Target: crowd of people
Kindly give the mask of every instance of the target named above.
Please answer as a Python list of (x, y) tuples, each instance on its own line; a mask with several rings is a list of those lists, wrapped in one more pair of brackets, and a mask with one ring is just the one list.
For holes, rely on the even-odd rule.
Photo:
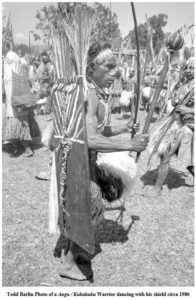
[[(173, 108), (170, 112), (166, 111), (151, 134), (138, 134), (139, 126), (133, 122), (134, 116), (135, 91), (134, 70), (126, 74), (127, 68), (118, 68), (117, 60), (111, 49), (110, 45), (105, 43), (94, 43), (89, 49), (88, 53), (86, 74), (87, 84), (87, 104), (86, 119), (87, 141), (89, 154), (91, 202), (92, 206), (92, 226), (94, 234), (103, 217), (104, 208), (102, 201), (103, 189), (97, 176), (97, 167), (96, 162), (98, 153), (128, 152), (143, 152), (148, 146), (152, 155), (158, 153), (161, 160), (155, 189), (159, 194), (168, 173), (169, 163), (172, 155), (177, 153), (181, 161), (185, 161), (186, 166), (190, 173), (194, 175), (193, 147), (194, 133), (194, 59), (190, 58), (186, 63), (185, 69), (180, 71), (181, 75), (172, 87), (168, 100)], [(42, 53), (40, 64), (35, 61), (27, 62), (24, 53), (20, 52), (17, 54), (12, 51), (8, 43), (5, 57), (3, 58), (5, 94), (3, 98), (3, 143), (12, 142), (19, 140), (23, 148), (25, 156), (32, 156), (33, 152), (29, 143), (34, 137), (39, 138), (41, 134), (38, 125), (35, 120), (34, 111), (35, 107), (28, 109), (17, 109), (12, 106), (13, 71), (28, 79), (30, 91), (37, 96), (37, 101), (46, 98), (46, 109), (51, 114), (53, 109), (53, 96), (50, 92), (55, 80), (55, 70), (47, 52)], [(60, 276), (81, 281), (88, 279), (80, 269), (80, 264), (89, 264), (92, 257), (74, 241), (66, 236), (66, 215), (62, 207), (59, 203), (59, 217), (58, 222), (64, 226), (60, 238), (63, 245), (61, 253), (56, 247), (54, 255), (59, 257), (63, 255), (63, 263), (59, 272)], [(123, 97), (128, 99), (126, 103), (131, 104), (131, 119), (119, 125), (110, 125), (111, 111), (114, 113), (119, 112), (120, 98)], [(119, 174), (118, 184), (111, 180), (112, 189), (117, 191), (115, 195), (123, 194), (118, 191), (123, 188), (119, 183), (121, 175)], [(137, 133), (130, 139), (122, 139), (120, 135), (126, 132), (132, 132)], [(167, 121), (167, 130), (161, 131)], [(155, 85), (153, 76), (152, 84)], [(84, 232), (89, 228), (83, 228)], [(114, 82), (116, 90), (113, 88)], [(158, 135), (157, 130), (160, 130)]]

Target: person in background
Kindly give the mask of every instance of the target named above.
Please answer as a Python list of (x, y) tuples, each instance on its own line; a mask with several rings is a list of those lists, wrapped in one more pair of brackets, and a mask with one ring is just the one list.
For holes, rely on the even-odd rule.
[(20, 58), (15, 52), (11, 50), (11, 46), (8, 42), (6, 45), (6, 54), (4, 60), (4, 82), (6, 98), (5, 108), (6, 114), (6, 120), (3, 127), (3, 141), (14, 141), (19, 139), (21, 144), (24, 149), (24, 155), (29, 156), (34, 155), (30, 147), (28, 142), (31, 138), (30, 131), (28, 123), (28, 116), (27, 118), (28, 112), (26, 111), (20, 111), (12, 107), (11, 103), (12, 93), (12, 71), (18, 73), (19, 73), (20, 69), (21, 61), (20, 63)]
[[(180, 87), (178, 84), (178, 80), (173, 87), (174, 91), (170, 94), (172, 94), (171, 102), (176, 118), (163, 137), (156, 152), (160, 159), (160, 164), (158, 170), (158, 174), (154, 189), (154, 191), (157, 195), (161, 195), (162, 187), (168, 175), (170, 162), (172, 156), (176, 155), (178, 159), (180, 167), (186, 169), (194, 176), (194, 107), (194, 58), (191, 57), (187, 62), (184, 72), (183, 83)], [(162, 127), (162, 122), (168, 117), (169, 113), (158, 122), (155, 130), (150, 137), (149, 147), (150, 157), (149, 163), (151, 162), (154, 151), (156, 144), (153, 140), (155, 139), (157, 134), (156, 130)], [(178, 88), (175, 91), (175, 86)]]
[(41, 56), (41, 63), (37, 70), (37, 77), (41, 87), (40, 94), (40, 99), (46, 97), (48, 97), (48, 98), (47, 103), (48, 110), (50, 111), (51, 107), (51, 97), (49, 97), (48, 96), (48, 94), (47, 90), (49, 87), (54, 81), (55, 76), (55, 72), (54, 67), (50, 61), (49, 55), (45, 52), (43, 52)]
[[(41, 56), (41, 63), (39, 67), (38, 66), (37, 75), (38, 81), (40, 84), (40, 98), (47, 98), (45, 109), (46, 113), (51, 113), (52, 102), (52, 95), (50, 95), (49, 91), (49, 87), (51, 86), (54, 81), (55, 77), (55, 71), (54, 67), (50, 61), (50, 59), (48, 53), (44, 52), (43, 52)], [(49, 168), (47, 171), (42, 171), (38, 173), (35, 177), (40, 180), (50, 180), (51, 172), (50, 168), (51, 164), (51, 159), (50, 157)], [(45, 135), (48, 135), (48, 131), (49, 133), (53, 124), (49, 124), (45, 129), (43, 133), (43, 140)]]
[[(14, 84), (13, 77), (13, 72), (20, 74), (21, 62), (20, 57), (13, 51), (12, 51), (9, 42), (6, 45), (6, 54), (4, 58), (4, 83), (6, 98), (5, 105), (4, 103), (5, 108), (4, 110), (6, 115), (5, 120), (3, 123), (3, 128), (2, 132), (3, 136), (3, 141), (9, 141), (15, 145), (15, 141), (19, 140), (21, 145), (24, 150), (22, 156), (28, 157), (33, 155), (33, 152), (30, 146), (30, 142), (32, 139), (32, 135), (33, 131), (40, 135), (39, 127), (35, 121), (36, 120), (32, 120), (32, 115), (30, 123), (29, 116), (29, 111), (25, 109), (20, 108), (20, 109), (12, 107), (12, 96), (13, 82)], [(31, 122), (32, 127), (29, 126)]]
[(25, 52), (23, 50), (19, 50), (18, 53), (20, 60), (20, 69), (19, 71), (20, 75), (26, 78), (30, 77), (29, 76), (29, 65), (25, 57)]

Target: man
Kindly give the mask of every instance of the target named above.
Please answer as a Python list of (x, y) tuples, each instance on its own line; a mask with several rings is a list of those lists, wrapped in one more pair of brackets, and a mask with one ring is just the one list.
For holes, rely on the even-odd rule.
[[(138, 126), (133, 125), (133, 121), (117, 126), (108, 126), (109, 106), (109, 95), (104, 91), (107, 89), (113, 84), (117, 69), (116, 59), (110, 48), (110, 44), (104, 44), (96, 43), (89, 47), (86, 74), (88, 83), (87, 100), (86, 125), (87, 127), (87, 139), (89, 151), (91, 186), (92, 218), (92, 222), (94, 230), (95, 231), (98, 224), (103, 218), (103, 209), (101, 189), (96, 178), (96, 156), (97, 152), (104, 152), (131, 151), (140, 152), (146, 149), (148, 141), (148, 135), (137, 135), (131, 140), (120, 139), (118, 135), (124, 132), (130, 132), (135, 128), (137, 131)], [(80, 262), (88, 264), (90, 263), (90, 258), (85, 251), (80, 248), (77, 244), (69, 240), (65, 237), (61, 236), (59, 240), (59, 244), (62, 243), (66, 244), (64, 255), (64, 260), (60, 272), (60, 276), (81, 281), (87, 279), (80, 269)], [(58, 245), (55, 250), (54, 255), (60, 257), (61, 253), (58, 253)], [(118, 138), (109, 138), (114, 135)]]
[[(51, 64), (49, 56), (46, 52), (43, 52), (41, 56), (41, 63), (39, 67), (38, 66), (37, 74), (38, 80), (40, 84), (41, 87), (40, 94), (39, 98), (43, 98), (48, 96), (48, 94), (47, 90), (50, 85), (51, 84), (53, 83), (55, 75), (54, 66)], [(50, 109), (50, 103), (47, 104), (49, 111)], [(48, 102), (50, 102), (50, 96), (48, 99)]]
[[(158, 169), (158, 176), (154, 188), (155, 194), (160, 195), (161, 193), (163, 184), (167, 177), (169, 170), (169, 166), (171, 158), (174, 154), (177, 154), (180, 166), (185, 168), (194, 176), (193, 148), (194, 128), (194, 59), (190, 58), (186, 63), (186, 67), (184, 71), (184, 80), (181, 86), (174, 92), (174, 96), (171, 101), (174, 111), (173, 118), (175, 118), (173, 123), (162, 138), (162, 140), (157, 150), (157, 152), (160, 158), (160, 165)], [(161, 128), (163, 123), (169, 118), (169, 113), (163, 118), (159, 121), (154, 132), (151, 136), (149, 146), (150, 153), (153, 153), (156, 142), (152, 141), (156, 139), (157, 131)], [(175, 84), (177, 85), (177, 81)]]
[[(41, 100), (37, 101), (38, 105), (41, 104), (40, 112), (43, 113), (43, 108), (47, 114), (51, 112), (51, 105), (52, 97), (50, 94), (48, 89), (50, 85), (54, 82), (55, 74), (54, 66), (51, 64), (49, 56), (46, 52), (43, 52), (41, 56), (41, 63), (39, 67), (38, 66), (37, 75), (38, 81), (40, 85), (40, 92), (38, 92), (38, 98), (43, 100)], [(38, 179), (43, 180), (50, 180), (50, 174), (51, 176), (50, 168), (50, 166), (48, 171), (41, 171), (38, 175), (34, 176)], [(51, 126), (49, 125), (45, 130), (43, 134), (43, 135), (47, 135), (47, 132), (50, 131)]]

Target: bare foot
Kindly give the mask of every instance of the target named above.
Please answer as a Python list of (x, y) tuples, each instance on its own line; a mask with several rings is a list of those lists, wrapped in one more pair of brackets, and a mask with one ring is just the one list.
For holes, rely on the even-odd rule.
[(50, 171), (46, 172), (48, 171), (43, 171), (41, 172), (37, 175), (35, 177), (40, 180), (50, 180), (51, 178), (51, 172)]
[(159, 189), (158, 190), (155, 186), (155, 188), (153, 188), (144, 192), (144, 196), (149, 197), (147, 198), (152, 197), (157, 197), (161, 196), (162, 191)]
[(154, 190), (154, 194), (158, 196), (160, 196), (162, 193), (162, 188), (158, 187), (155, 186), (153, 190)]
[(31, 151), (26, 151), (22, 153), (21, 156), (24, 157), (29, 157), (33, 156), (33, 152)]
[(80, 270), (76, 264), (74, 260), (73, 255), (71, 252), (72, 251), (68, 251), (67, 255), (65, 256), (64, 261), (62, 265), (60, 272), (59, 270), (59, 274), (61, 277), (68, 278), (74, 280), (83, 281), (88, 279), (84, 276), (84, 275)]

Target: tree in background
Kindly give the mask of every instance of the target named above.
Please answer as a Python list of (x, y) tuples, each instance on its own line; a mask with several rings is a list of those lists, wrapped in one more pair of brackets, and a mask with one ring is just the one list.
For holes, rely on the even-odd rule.
[[(167, 26), (167, 22), (168, 16), (164, 14), (159, 14), (158, 16), (154, 15), (148, 19), (152, 30), (152, 39), (153, 49), (156, 56), (159, 52), (165, 40), (165, 35), (163, 31), (163, 27)], [(146, 21), (144, 24), (139, 24), (137, 28), (138, 32), (140, 48), (145, 49), (147, 45), (148, 25)], [(133, 28), (128, 34), (125, 38), (125, 40), (129, 41), (130, 44), (132, 48), (136, 48), (135, 32)]]
[(36, 17), (38, 21), (36, 24), (36, 29), (41, 31), (43, 35), (43, 42), (49, 49), (49, 43), (51, 36), (50, 23), (56, 22), (58, 19), (57, 12), (57, 8), (53, 5), (47, 5), (49, 6), (45, 6), (36, 13)]
[(165, 35), (163, 31), (163, 26), (164, 28), (167, 24), (167, 22), (168, 16), (165, 14), (158, 14), (160, 15), (156, 16), (155, 15), (150, 18), (150, 25), (153, 31), (152, 41), (153, 43), (153, 47), (155, 55), (157, 55), (159, 52), (161, 48), (165, 41)]
[[(111, 12), (109, 8), (106, 8), (102, 3), (95, 3), (92, 7), (85, 3), (82, 3), (82, 8), (89, 11), (89, 14), (94, 14), (96, 17), (96, 23), (92, 31), (92, 35), (91, 42), (100, 41), (110, 41), (114, 49), (119, 49), (122, 41), (122, 39), (116, 14)], [(58, 13), (58, 9), (63, 17), (69, 17), (70, 21), (77, 5), (77, 3), (73, 2), (65, 3), (67, 2), (60, 2), (57, 7), (53, 5), (45, 6), (40, 10), (36, 14), (37, 21), (36, 28), (42, 31), (44, 37), (44, 41), (49, 47), (50, 35), (50, 22), (58, 24), (58, 29), (61, 30), (61, 25), (59, 21)]]
[[(38, 56), (45, 50), (45, 46), (40, 44), (36, 44), (38, 45), (32, 45), (31, 50), (31, 56)], [(29, 54), (29, 49), (28, 45), (21, 43), (19, 44), (15, 44), (14, 50), (17, 54), (20, 49), (23, 53), (28, 54)]]
[(95, 3), (94, 12), (95, 13), (97, 17), (97, 21), (95, 25), (94, 29), (92, 33), (92, 42), (97, 41), (109, 41), (114, 49), (119, 49), (121, 45), (122, 41), (122, 38), (116, 14), (111, 12), (111, 10), (100, 3)]
[(14, 49), (17, 54), (19, 51), (21, 51), (26, 54), (27, 53), (29, 52), (29, 47), (25, 44), (21, 43), (19, 44), (15, 44), (15, 45)]
[(5, 46), (7, 42), (9, 42), (11, 46), (12, 50), (14, 48), (14, 44), (13, 33), (12, 27), (11, 16), (9, 15), (7, 20), (7, 24), (6, 22), (6, 18), (7, 17), (3, 16), (2, 25), (2, 51), (4, 55), (5, 52)]

